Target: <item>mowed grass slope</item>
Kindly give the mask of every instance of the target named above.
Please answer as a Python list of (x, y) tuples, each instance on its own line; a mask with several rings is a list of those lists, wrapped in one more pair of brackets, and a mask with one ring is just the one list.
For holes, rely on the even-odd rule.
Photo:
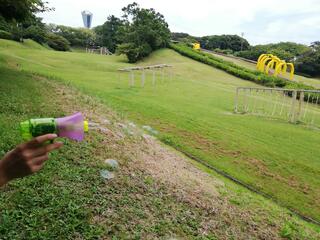
[(128, 88), (128, 76), (124, 74), (119, 78), (117, 69), (121, 67), (130, 66), (124, 57), (95, 55), (80, 53), (64, 53), (45, 50), (29, 49), (18, 44), (2, 40), (0, 42), (1, 56), (20, 69), (53, 78), (70, 84), (93, 96), (97, 96), (107, 104), (134, 121), (142, 125), (149, 125), (160, 131), (159, 138), (166, 143), (202, 159), (216, 167), (266, 193), (271, 195), (285, 206), (292, 208), (307, 216), (320, 220), (320, 187), (320, 163), (319, 132), (299, 125), (293, 125), (286, 122), (250, 116), (236, 115), (232, 114), (236, 86), (258, 86), (253, 83), (236, 78), (221, 71), (181, 56), (173, 51), (166, 49), (155, 52), (152, 56), (139, 63), (146, 65), (160, 63), (166, 63), (174, 65), (174, 76), (171, 81), (167, 76), (162, 82), (159, 74), (156, 87), (151, 85), (151, 74), (147, 74), (146, 85), (143, 89), (138, 84), (138, 77), (134, 88)]
[[(179, 154), (166, 147), (161, 147), (154, 139), (155, 146), (145, 141), (139, 134), (135, 135), (130, 134), (117, 123), (129, 123), (94, 99), (62, 84), (18, 70), (15, 64), (5, 64), (4, 58), (0, 56), (0, 126), (0, 157), (22, 141), (18, 128), (18, 122), (34, 117), (59, 117), (78, 111), (85, 113), (87, 118), (101, 124), (115, 134), (105, 133), (91, 129), (84, 141), (80, 143), (66, 140), (62, 149), (51, 154), (44, 168), (37, 174), (11, 182), (0, 189), (0, 239), (157, 239), (254, 239), (319, 239), (320, 229), (303, 221), (277, 205), (233, 183), (196, 163), (198, 167), (210, 173), (213, 177), (204, 174), (185, 159), (173, 158), (177, 161), (171, 165), (185, 166), (176, 170), (192, 173), (182, 178), (173, 176), (173, 181), (166, 177), (169, 166), (163, 166), (158, 170), (166, 175), (157, 176), (158, 172), (150, 167), (150, 158), (146, 164), (137, 157), (149, 155), (153, 162), (167, 162), (158, 155), (171, 157)], [(107, 167), (102, 162), (107, 158), (119, 159), (120, 167), (114, 179), (107, 181), (100, 177), (99, 171)], [(198, 180), (208, 184), (203, 188), (197, 184)], [(195, 181), (190, 181), (195, 173), (197, 177)], [(136, 127), (134, 132), (140, 132)], [(163, 182), (165, 176), (167, 183)]]

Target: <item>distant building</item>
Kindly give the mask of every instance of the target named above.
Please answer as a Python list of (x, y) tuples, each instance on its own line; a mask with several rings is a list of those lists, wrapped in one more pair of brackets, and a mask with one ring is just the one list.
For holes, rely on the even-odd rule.
[(89, 28), (91, 28), (92, 19), (93, 15), (92, 13), (86, 10), (81, 12), (83, 20), (84, 26), (84, 27)]

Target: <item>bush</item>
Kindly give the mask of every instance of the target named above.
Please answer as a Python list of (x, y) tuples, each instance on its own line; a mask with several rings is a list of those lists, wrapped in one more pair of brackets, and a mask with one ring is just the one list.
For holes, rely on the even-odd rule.
[(152, 51), (152, 49), (149, 44), (146, 43), (139, 46), (136, 46), (132, 43), (126, 43), (119, 45), (117, 49), (117, 54), (124, 54), (127, 56), (129, 63), (134, 63), (138, 61), (140, 59), (149, 55)]
[(233, 63), (214, 56), (212, 54), (208, 54), (203, 52), (199, 52), (192, 49), (183, 44), (171, 44), (170, 47), (182, 55), (189, 57), (195, 60), (209, 65), (222, 70), (230, 74), (243, 79), (255, 82), (255, 83), (263, 85), (269, 87), (276, 87), (296, 89), (310, 89), (308, 90), (314, 89), (313, 87), (299, 83), (298, 83), (277, 77), (267, 75), (261, 72), (248, 69), (244, 67), (239, 66)]
[(247, 40), (239, 36), (235, 35), (214, 35), (212, 36), (206, 36), (202, 37), (198, 40), (200, 43), (202, 48), (210, 50), (217, 49), (226, 50), (231, 49), (231, 50), (236, 52), (241, 50), (245, 50), (249, 49), (250, 45)]
[(30, 26), (25, 30), (24, 34), (24, 38), (27, 39), (31, 39), (41, 44), (45, 42), (46, 40), (46, 33), (44, 29), (38, 26)]
[(50, 33), (47, 36), (47, 42), (48, 46), (54, 49), (54, 50), (63, 51), (69, 51), (70, 49), (70, 43), (63, 37), (56, 34)]
[(254, 46), (249, 49), (245, 51), (241, 51), (236, 53), (237, 56), (252, 60), (257, 61), (260, 55), (266, 53), (270, 53), (275, 55), (281, 59), (288, 61), (292, 61), (294, 58), (303, 55), (306, 51), (310, 50), (308, 49), (310, 48), (302, 44), (300, 44), (289, 42), (282, 42), (280, 43), (274, 44), (258, 45)]
[(11, 33), (6, 31), (0, 30), (0, 38), (2, 39), (6, 39), (11, 40), (12, 38), (12, 34)]

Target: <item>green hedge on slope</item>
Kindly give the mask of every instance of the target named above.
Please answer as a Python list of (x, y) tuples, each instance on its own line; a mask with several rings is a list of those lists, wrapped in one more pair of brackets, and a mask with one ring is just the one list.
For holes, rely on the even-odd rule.
[(315, 88), (311, 86), (300, 83), (295, 82), (277, 77), (267, 75), (261, 72), (248, 69), (240, 66), (233, 63), (214, 56), (211, 54), (206, 53), (197, 51), (192, 49), (184, 44), (170, 44), (170, 48), (176, 51), (182, 55), (222, 70), (228, 73), (237, 77), (257, 83), (267, 87), (277, 87), (291, 89), (302, 89), (315, 90)]

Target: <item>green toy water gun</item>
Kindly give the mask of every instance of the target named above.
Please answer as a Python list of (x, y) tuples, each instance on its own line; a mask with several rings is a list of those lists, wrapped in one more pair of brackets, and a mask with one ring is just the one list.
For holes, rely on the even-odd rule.
[(61, 118), (49, 118), (31, 119), (20, 123), (20, 130), (23, 140), (27, 141), (35, 137), (42, 135), (53, 133), (57, 134), (60, 137), (64, 137), (78, 141), (82, 141), (84, 137), (84, 133), (89, 131), (88, 121), (85, 121), (81, 113), (76, 113), (76, 114), (69, 116)]

